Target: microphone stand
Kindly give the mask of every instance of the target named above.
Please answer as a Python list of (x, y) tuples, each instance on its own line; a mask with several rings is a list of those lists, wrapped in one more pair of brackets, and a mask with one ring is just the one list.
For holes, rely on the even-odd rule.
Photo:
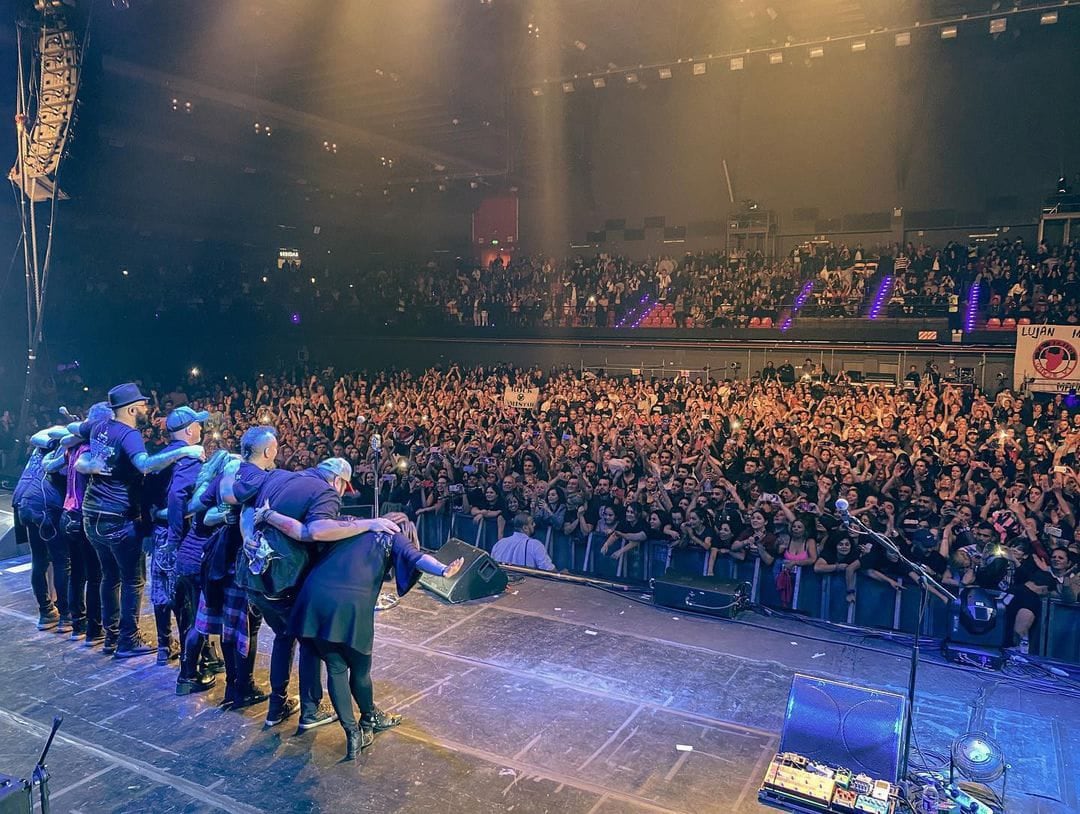
[(900, 780), (907, 778), (912, 737), (916, 679), (920, 656), (920, 639), (931, 588), (935, 589), (952, 601), (958, 598), (945, 588), (924, 566), (909, 559), (889, 537), (870, 528), (856, 517), (847, 514), (845, 527), (855, 530), (857, 534), (868, 535), (896, 557), (909, 571), (917, 573), (921, 594), (917, 628), (913, 640), (907, 691), (907, 703), (904, 722), (903, 745)]
[(371, 437), (370, 446), (374, 459), (374, 467), (376, 480), (374, 485), (373, 496), (374, 503), (373, 508), (373, 517), (377, 519), (380, 515), (379, 510), (380, 504), (381, 480), (380, 468), (381, 448), (381, 440), (380, 435), (376, 434)]

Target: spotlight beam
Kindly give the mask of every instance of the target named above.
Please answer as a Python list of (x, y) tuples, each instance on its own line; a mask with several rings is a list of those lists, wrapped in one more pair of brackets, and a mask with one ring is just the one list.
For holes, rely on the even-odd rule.
[(301, 131), (310, 132), (321, 141), (327, 133), (334, 133), (341, 141), (359, 144), (378, 154), (405, 155), (432, 165), (439, 164), (470, 173), (492, 176), (505, 174), (505, 167), (486, 166), (464, 156), (452, 155), (380, 135), (365, 129), (348, 125), (239, 92), (226, 90), (105, 55), (102, 61), (104, 70), (118, 77), (160, 87), (167, 93), (197, 97), (255, 115), (259, 115)]

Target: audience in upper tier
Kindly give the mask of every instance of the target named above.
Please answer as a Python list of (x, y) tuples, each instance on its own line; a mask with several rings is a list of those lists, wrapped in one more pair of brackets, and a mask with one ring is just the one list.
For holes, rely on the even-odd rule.
[(523, 256), (482, 266), (463, 261), (410, 268), (390, 267), (332, 272), (313, 263), (261, 269), (223, 264), (220, 268), (183, 270), (126, 268), (113, 279), (94, 274), (79, 280), (79, 296), (64, 299), (100, 314), (122, 308), (125, 320), (144, 318), (165, 327), (197, 317), (201, 322), (244, 315), (286, 323), (354, 324), (358, 317), (372, 324), (427, 328), (444, 326), (628, 328), (637, 325), (651, 306), (667, 305), (674, 328), (744, 326), (756, 319), (778, 324), (795, 308), (805, 317), (867, 317), (881, 296), (879, 315), (890, 317), (953, 317), (967, 313), (967, 296), (976, 281), (981, 318), (1080, 323), (1080, 240), (1053, 248), (1003, 240), (965, 246), (952, 241), (939, 250), (924, 245), (884, 246), (805, 244), (774, 260), (753, 252), (730, 257), (713, 253), (636, 260), (604, 254), (560, 260)]
[[(796, 380), (767, 376), (750, 381), (623, 378), (572, 372), (453, 366), (424, 372), (323, 373), (198, 383), (152, 392), (151, 415), (159, 417), (183, 402), (209, 412), (203, 444), (235, 451), (243, 431), (253, 424), (273, 425), (280, 443), (277, 466), (288, 469), (308, 468), (331, 456), (351, 463), (360, 502), (398, 503), (412, 519), (465, 513), (497, 525), (498, 538), (523, 530), (526, 514), (537, 540), (550, 530), (574, 538), (594, 534), (600, 571), (640, 574), (643, 553), (662, 568), (715, 571), (727, 561), (762, 560), (781, 597), (790, 596), (792, 575), (801, 568), (844, 572), (853, 591), (856, 570), (900, 590), (912, 580), (884, 551), (847, 538), (834, 515), (837, 498), (849, 500), (853, 514), (887, 534), (949, 584), (1008, 584), (1020, 598), (1009, 612), (1018, 640), (1026, 640), (1042, 595), (1074, 600), (1080, 544), (1080, 487), (1080, 417), (1063, 396), (1041, 399), (1002, 390), (995, 395), (943, 384), (937, 375), (909, 374), (904, 390), (852, 386), (842, 376)], [(535, 410), (519, 410), (502, 404), (505, 389), (539, 387)], [(377, 468), (370, 450), (376, 432), (385, 450)]]

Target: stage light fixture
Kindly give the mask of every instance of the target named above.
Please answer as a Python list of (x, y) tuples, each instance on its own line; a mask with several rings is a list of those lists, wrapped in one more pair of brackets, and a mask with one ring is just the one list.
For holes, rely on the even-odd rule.
[(692, 74), (695, 76), (700, 76), (706, 74), (707, 67), (705, 62), (694, 62), (692, 69)]
[(773, 65), (783, 64), (783, 53), (779, 51), (769, 53), (769, 63)]
[(903, 47), (910, 46), (911, 42), (911, 36), (910, 32), (899, 32), (895, 34), (894, 41), (896, 47)]
[(824, 48), (820, 46), (810, 48), (808, 56), (812, 59), (816, 59), (824, 57)]
[(659, 79), (663, 80), (667, 80), (672, 78), (672, 69), (669, 67), (661, 67), (658, 72)]
[(864, 52), (867, 48), (867, 44), (865, 40), (858, 40), (851, 43), (851, 50), (853, 53)]
[(625, 75), (625, 81), (629, 84), (634, 84), (638, 83), (639, 79), (637, 72), (630, 72)]
[(729, 66), (730, 70), (734, 71), (743, 70), (744, 68), (744, 57), (738, 56), (730, 59)]
[(956, 739), (950, 748), (951, 768), (962, 777), (973, 782), (986, 783), (995, 781), (1007, 771), (1007, 766), (1002, 748), (993, 738), (983, 732), (969, 732)]
[(592, 79), (592, 83), (595, 89), (602, 89), (606, 87), (606, 81), (604, 77), (596, 77)]
[(1043, 12), (1040, 17), (1040, 25), (1055, 25), (1058, 21), (1058, 11)]
[(943, 27), (940, 32), (940, 39), (956, 39), (958, 34), (957, 26), (953, 25)]
[(562, 89), (564, 93), (572, 93), (576, 90), (573, 82), (567, 81), (562, 83)]
[(531, 92), (534, 97), (538, 97), (543, 95), (543, 90), (539, 87), (535, 87), (531, 89)]
[(580, 51), (585, 51), (587, 48), (587, 44), (580, 40), (574, 40), (574, 46)]
[(995, 18), (990, 20), (989, 27), (989, 31), (991, 35), (1004, 33), (1007, 28), (1007, 19), (1003, 17), (1001, 18)]

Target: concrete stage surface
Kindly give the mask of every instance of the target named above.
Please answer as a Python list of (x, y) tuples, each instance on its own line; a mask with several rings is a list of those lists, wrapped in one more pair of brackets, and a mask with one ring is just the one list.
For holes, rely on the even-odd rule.
[[(571, 812), (582, 814), (669, 812), (757, 812), (756, 790), (778, 741), (789, 683), (794, 671), (900, 691), (906, 682), (908, 663), (903, 647), (749, 613), (742, 618), (776, 629), (687, 617), (585, 586), (527, 579), (499, 598), (450, 607), (417, 588), (396, 608), (379, 614), (374, 670), (377, 702), (407, 716), (402, 727), (378, 736), (374, 747), (356, 764), (340, 764), (345, 738), (336, 724), (297, 738), (293, 721), (268, 732), (262, 730), (263, 707), (236, 713), (217, 709), (222, 689), (183, 698), (174, 696), (175, 667), (157, 667), (150, 658), (116, 662), (53, 633), (38, 633), (28, 571), (0, 562), (0, 772), (22, 776), (29, 772), (55, 713), (65, 718), (50, 757), (53, 812), (335, 812)], [(1054, 694), (1020, 689), (1002, 673), (976, 673), (948, 666), (933, 656), (920, 672), (916, 735), (921, 748), (943, 753), (954, 736), (974, 728), (988, 731), (1001, 741), (1012, 766), (1008, 791), (1009, 814), (1054, 814), (1080, 811), (1080, 703)], [(260, 681), (264, 681), (270, 632), (265, 629), (260, 646)]]

